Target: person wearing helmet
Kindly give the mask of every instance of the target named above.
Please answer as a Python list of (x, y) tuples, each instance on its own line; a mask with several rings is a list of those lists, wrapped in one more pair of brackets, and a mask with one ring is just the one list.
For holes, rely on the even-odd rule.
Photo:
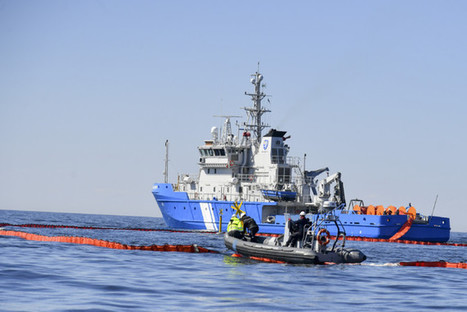
[(240, 221), (241, 220), (243, 222), (244, 226), (243, 233), (245, 234), (247, 227), (248, 229), (250, 238), (252, 239), (250, 240), (254, 240), (255, 236), (259, 229), (258, 225), (257, 224), (254, 219), (249, 216), (248, 216), (243, 212), (242, 212)]
[(304, 230), (305, 225), (310, 225), (311, 223), (310, 221), (307, 217), (306, 219), (306, 215), (305, 211), (301, 211), (299, 219), (296, 221), (289, 220), (289, 229), (291, 233), (287, 242), (286, 243), (286, 247), (290, 246), (295, 247), (295, 245), (298, 239), (302, 239), (303, 238)]
[(230, 236), (240, 239), (242, 239), (244, 235), (244, 229), (243, 222), (235, 215), (237, 214), (233, 214), (227, 227), (227, 234)]

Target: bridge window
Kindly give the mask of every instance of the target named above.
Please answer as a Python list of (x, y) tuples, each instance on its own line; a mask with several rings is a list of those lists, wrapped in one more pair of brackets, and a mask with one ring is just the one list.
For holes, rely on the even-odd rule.
[(226, 154), (225, 155), (225, 150), (223, 149), (214, 149), (214, 152), (215, 156), (225, 156)]
[(285, 153), (283, 148), (272, 148), (271, 157), (271, 162), (274, 164), (284, 164), (285, 162), (285, 156), (284, 158)]
[(290, 183), (291, 181), (291, 168), (278, 168), (278, 181), (281, 183)]

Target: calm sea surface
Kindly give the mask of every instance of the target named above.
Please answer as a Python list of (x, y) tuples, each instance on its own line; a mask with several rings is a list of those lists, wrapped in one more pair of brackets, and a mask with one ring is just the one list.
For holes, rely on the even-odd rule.
[[(115, 250), (93, 246), (51, 242), (28, 241), (17, 237), (0, 236), (0, 311), (257, 311), (467, 311), (467, 269), (404, 267), (395, 264), (402, 261), (433, 261), (444, 260), (452, 262), (467, 261), (467, 247), (413, 245), (348, 241), (346, 246), (358, 248), (369, 257), (362, 265), (343, 265), (309, 266), (266, 263), (231, 257), (232, 252), (226, 250), (221, 235), (200, 233), (149, 232), (117, 230), (96, 230), (29, 228), (6, 227), (7, 230), (16, 230), (45, 235), (84, 236), (135, 245), (172, 244), (194, 244), (218, 251), (220, 254), (201, 254), (124, 250)], [(166, 229), (163, 220), (158, 218), (35, 212), (0, 210), (0, 223), (22, 224), (27, 223), (124, 228)], [(467, 243), (467, 233), (452, 233), (450, 242)]]

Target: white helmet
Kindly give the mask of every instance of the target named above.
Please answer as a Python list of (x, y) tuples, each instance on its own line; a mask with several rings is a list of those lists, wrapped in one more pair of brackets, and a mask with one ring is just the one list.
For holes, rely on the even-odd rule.
[(236, 216), (235, 212), (231, 217), (232, 218), (236, 217)]
[(240, 216), (241, 217), (245, 216), (247, 214), (244, 212), (242, 212)]
[(300, 214), (300, 216), (305, 216), (306, 215), (305, 211), (301, 211)]

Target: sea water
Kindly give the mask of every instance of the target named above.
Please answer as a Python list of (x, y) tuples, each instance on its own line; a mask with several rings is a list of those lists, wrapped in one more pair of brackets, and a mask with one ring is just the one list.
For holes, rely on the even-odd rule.
[[(225, 248), (221, 234), (122, 230), (128, 228), (167, 229), (162, 219), (158, 218), (0, 210), (0, 223), (21, 224), (45, 224), (117, 228), (112, 230), (92, 230), (61, 228), (34, 228), (4, 227), (8, 230), (16, 230), (51, 236), (84, 236), (134, 245), (173, 244), (189, 245), (196, 244), (219, 253), (195, 253), (118, 250), (92, 246), (53, 242), (28, 241), (18, 237), (0, 236), (0, 311), (289, 311), (467, 311), (467, 269), (398, 266), (400, 261), (439, 261), (459, 262), (467, 260), (467, 247), (411, 245), (404, 244), (348, 241), (345, 246), (359, 249), (369, 257), (362, 265), (295, 265), (268, 263), (232, 257), (232, 252)], [(452, 233), (450, 242), (467, 243), (467, 233)]]

